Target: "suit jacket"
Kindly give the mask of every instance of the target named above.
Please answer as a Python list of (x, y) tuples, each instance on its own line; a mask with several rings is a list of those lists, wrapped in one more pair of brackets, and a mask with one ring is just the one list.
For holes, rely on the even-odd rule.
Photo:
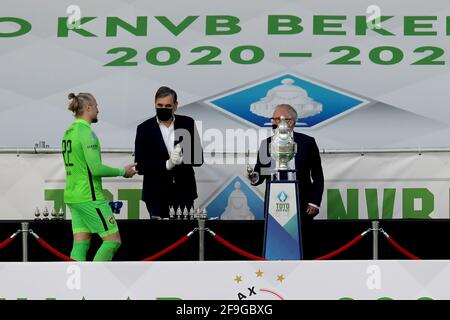
[[(320, 207), (324, 186), (324, 180), (320, 154), (315, 139), (302, 133), (294, 132), (294, 140), (297, 144), (297, 152), (295, 157), (296, 177), (299, 187), (301, 212), (302, 216), (306, 216), (306, 210), (308, 203), (312, 203)], [(271, 141), (271, 136), (262, 142), (258, 153), (257, 160), (254, 170), (260, 174), (260, 178), (254, 185), (260, 184), (270, 177), (270, 169), (274, 169), (276, 164), (275, 160), (270, 157), (270, 152), (269, 145)]]
[(156, 116), (149, 119), (140, 124), (137, 128), (135, 143), (135, 161), (137, 165), (138, 174), (143, 175), (143, 180), (142, 199), (146, 202), (153, 202), (175, 197), (179, 200), (193, 200), (197, 198), (197, 190), (194, 170), (193, 166), (201, 166), (203, 163), (203, 152), (199, 136), (193, 119), (189, 117), (180, 115), (176, 115), (174, 125), (174, 145), (180, 143), (183, 151), (183, 163), (176, 166), (171, 170), (166, 170), (166, 162), (169, 158), (169, 154), (163, 139)]

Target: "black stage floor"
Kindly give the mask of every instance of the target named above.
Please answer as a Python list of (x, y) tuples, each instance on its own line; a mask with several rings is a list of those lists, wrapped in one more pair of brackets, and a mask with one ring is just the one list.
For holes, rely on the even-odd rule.
[[(118, 220), (122, 241), (122, 245), (113, 260), (120, 261), (139, 261), (158, 252), (175, 242), (197, 226), (197, 221), (192, 220)], [(402, 246), (421, 259), (450, 259), (450, 250), (447, 246), (450, 241), (450, 220), (382, 220), (379, 225)], [(371, 227), (371, 222), (366, 220), (352, 220), (322, 221), (318, 220), (312, 223), (305, 234), (304, 251), (304, 260), (310, 260), (326, 254), (344, 245), (361, 233)], [(227, 221), (211, 220), (206, 222), (206, 226), (226, 240), (241, 249), (258, 256), (262, 256), (264, 236), (264, 221)], [(50, 221), (29, 221), (29, 227), (52, 246), (66, 255), (70, 254), (72, 239), (70, 221)], [(197, 231), (188, 241), (172, 251), (160, 257), (156, 261), (178, 261), (199, 260), (199, 237)], [(215, 240), (209, 233), (205, 233), (205, 260), (248, 260)], [(373, 258), (373, 233), (368, 233), (360, 242), (333, 258), (339, 260), (369, 260)], [(28, 244), (28, 261), (62, 261), (45, 250), (30, 234)], [(0, 250), (0, 261), (22, 261), (22, 236), (18, 235), (10, 245)], [(408, 259), (390, 244), (380, 232), (378, 259)], [(20, 228), (20, 221), (0, 221), (0, 242)], [(100, 239), (94, 238), (87, 259), (92, 259), (100, 243)]]

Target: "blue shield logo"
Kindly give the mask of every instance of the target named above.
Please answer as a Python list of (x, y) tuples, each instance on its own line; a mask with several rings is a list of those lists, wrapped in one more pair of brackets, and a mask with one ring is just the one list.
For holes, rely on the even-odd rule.
[(288, 197), (287, 193), (286, 193), (283, 191), (281, 192), (277, 195), (277, 197), (280, 202), (284, 202), (286, 201)]
[(239, 119), (260, 127), (271, 127), (271, 119), (274, 108), (279, 104), (289, 104), (296, 109), (298, 116), (296, 127), (312, 128), (339, 117), (360, 107), (368, 103), (366, 100), (308, 79), (307, 79), (287, 73), (254, 85), (245, 87), (236, 91), (212, 99), (207, 102), (219, 110)]

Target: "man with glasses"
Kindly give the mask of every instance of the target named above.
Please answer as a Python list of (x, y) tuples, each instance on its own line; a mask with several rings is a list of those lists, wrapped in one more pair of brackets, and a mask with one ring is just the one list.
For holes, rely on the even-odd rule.
[(178, 104), (176, 91), (164, 86), (158, 89), (155, 95), (155, 105), (156, 115), (140, 124), (137, 128), (135, 143), (135, 158), (137, 173), (143, 176), (142, 199), (145, 203), (151, 218), (157, 219), (169, 217), (169, 207), (173, 206), (174, 210), (187, 208), (189, 210), (193, 205), (197, 195), (195, 175), (193, 167), (203, 165), (203, 151), (194, 120), (187, 116), (175, 115)]
[[(309, 223), (319, 212), (324, 186), (324, 180), (320, 155), (315, 139), (309, 136), (294, 131), (293, 134), (294, 140), (297, 144), (297, 152), (295, 156), (289, 163), (289, 168), (297, 170), (295, 179), (299, 182), (300, 202), (300, 210), (302, 222)], [(249, 178), (252, 185), (258, 185), (270, 178), (270, 173), (275, 167), (275, 160), (270, 157), (269, 148), (271, 137), (263, 141), (258, 152), (257, 162), (254, 169), (254, 174), (250, 175)], [(280, 104), (274, 109), (272, 120), (272, 128), (276, 130), (283, 115), (289, 128), (293, 132), (297, 120), (297, 112), (293, 107), (287, 104)]]

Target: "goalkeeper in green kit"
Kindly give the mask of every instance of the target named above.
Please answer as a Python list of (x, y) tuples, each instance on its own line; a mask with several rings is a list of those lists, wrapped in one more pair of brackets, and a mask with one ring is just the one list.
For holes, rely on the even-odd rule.
[(97, 233), (104, 241), (96, 253), (93, 261), (111, 261), (121, 242), (118, 226), (111, 208), (103, 195), (102, 182), (102, 177), (111, 177), (122, 176), (130, 179), (136, 173), (135, 164), (128, 165), (123, 168), (113, 168), (102, 164), (99, 140), (91, 128), (91, 124), (98, 121), (97, 117), (98, 111), (96, 99), (90, 93), (81, 93), (77, 95), (72, 93), (68, 95), (71, 101), (68, 109), (73, 112), (76, 119), (65, 132), (62, 143), (62, 151), (66, 174), (66, 186), (64, 192), (64, 201), (70, 209), (72, 220), (72, 228), (74, 241), (70, 257), (78, 261), (86, 261), (86, 257), (90, 244), (92, 234)]

